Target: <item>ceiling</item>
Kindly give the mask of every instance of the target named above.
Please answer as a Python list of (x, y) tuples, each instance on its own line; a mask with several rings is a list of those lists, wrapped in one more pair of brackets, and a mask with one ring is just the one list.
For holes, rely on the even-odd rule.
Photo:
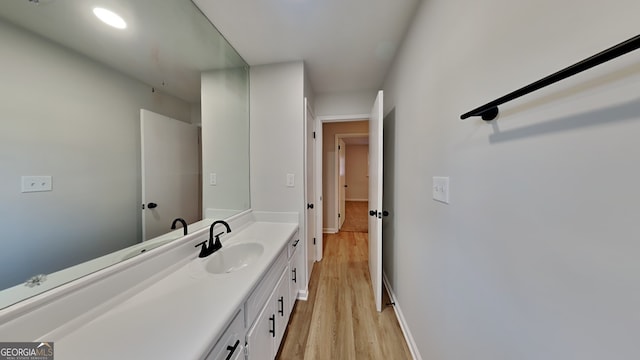
[[(0, 0), (0, 20), (29, 31), (117, 70), (157, 89), (171, 94), (189, 102), (196, 103), (200, 101), (200, 78), (203, 71), (247, 66), (234, 50), (189, 0), (38, 0)], [(126, 19), (128, 26), (126, 30), (117, 30), (105, 25), (95, 17), (92, 10), (97, 4), (116, 12)]]
[(374, 90), (380, 89), (386, 73), (401, 42), (420, 0), (207, 0), (193, 0), (250, 66), (298, 60), (303, 60), (315, 94)]

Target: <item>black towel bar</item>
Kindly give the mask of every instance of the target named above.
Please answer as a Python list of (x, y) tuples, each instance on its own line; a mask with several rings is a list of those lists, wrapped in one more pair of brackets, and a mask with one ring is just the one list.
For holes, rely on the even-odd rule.
[(495, 119), (499, 113), (498, 106), (564, 79), (601, 64), (640, 48), (640, 35), (636, 36), (570, 66), (512, 92), (497, 99), (461, 115), (459, 119), (465, 119), (474, 116), (481, 116), (483, 120), (488, 121)]

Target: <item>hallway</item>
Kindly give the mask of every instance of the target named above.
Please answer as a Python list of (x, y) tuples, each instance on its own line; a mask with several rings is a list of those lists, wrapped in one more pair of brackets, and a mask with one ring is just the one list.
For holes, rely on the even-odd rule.
[(340, 232), (336, 234), (324, 234), (324, 257), (322, 261), (315, 263), (310, 281), (308, 301), (298, 301), (292, 314), (289, 326), (277, 359), (412, 359), (392, 307), (384, 305), (390, 301), (385, 291), (383, 298), (383, 312), (376, 313), (368, 270), (368, 244), (366, 232)]
[(345, 219), (344, 223), (340, 229), (340, 231), (345, 232), (368, 232), (368, 202), (364, 201), (345, 201)]

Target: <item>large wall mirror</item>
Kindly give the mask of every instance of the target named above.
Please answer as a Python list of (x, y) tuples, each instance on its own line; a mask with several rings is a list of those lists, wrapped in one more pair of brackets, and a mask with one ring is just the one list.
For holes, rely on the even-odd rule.
[[(193, 224), (204, 218), (226, 218), (249, 208), (249, 67), (190, 0), (11, 0), (0, 3), (0, 32), (2, 80), (0, 86), (0, 225), (3, 229), (0, 256), (0, 308), (135, 255), (181, 236), (183, 229), (171, 230), (171, 220), (180, 217)], [(119, 14), (124, 24), (107, 25), (96, 17), (97, 6)], [(188, 200), (181, 195), (190, 192)]]

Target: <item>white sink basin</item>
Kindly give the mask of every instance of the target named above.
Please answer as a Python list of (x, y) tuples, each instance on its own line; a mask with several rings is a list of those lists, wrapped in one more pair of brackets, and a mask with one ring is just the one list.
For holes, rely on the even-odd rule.
[(261, 256), (264, 250), (264, 249), (261, 243), (243, 243), (224, 247), (211, 255), (211, 259), (206, 262), (205, 268), (207, 272), (214, 274), (221, 274), (230, 273), (246, 267)]

